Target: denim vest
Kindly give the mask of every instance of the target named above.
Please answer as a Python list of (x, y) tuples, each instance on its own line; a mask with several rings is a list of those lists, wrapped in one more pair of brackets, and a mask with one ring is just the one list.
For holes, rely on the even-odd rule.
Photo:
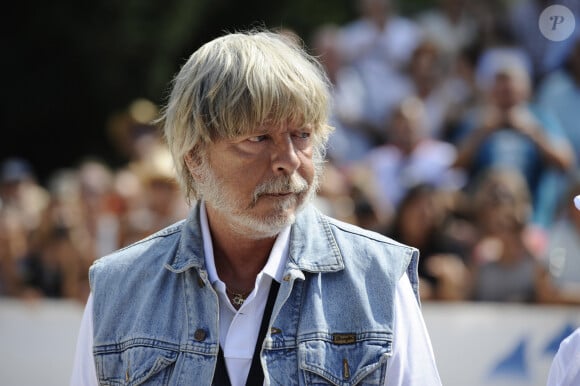
[[(291, 230), (289, 256), (261, 353), (266, 385), (382, 385), (395, 334), (393, 313), (395, 288), (401, 276), (407, 272), (418, 302), (417, 260), (418, 251), (380, 235), (327, 217), (310, 205), (299, 213)], [(90, 280), (94, 303), (94, 355), (99, 385), (210, 385), (215, 368), (219, 345), (218, 296), (209, 282), (205, 265), (198, 205), (188, 218), (164, 229), (147, 238), (96, 261), (90, 269)]]

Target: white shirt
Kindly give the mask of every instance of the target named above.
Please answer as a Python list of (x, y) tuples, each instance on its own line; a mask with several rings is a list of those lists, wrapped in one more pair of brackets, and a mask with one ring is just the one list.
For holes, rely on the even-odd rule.
[[(218, 293), (220, 301), (220, 341), (232, 386), (243, 386), (248, 375), (255, 345), (270, 286), (272, 280), (281, 280), (288, 255), (290, 226), (278, 235), (265, 267), (257, 276), (255, 288), (238, 311), (230, 304), (225, 292), (225, 285), (219, 278), (215, 267), (210, 232), (204, 207), (202, 204), (200, 215), (207, 271), (210, 281)], [(429, 386), (441, 385), (429, 336), (418, 304), (415, 298), (409, 279), (405, 273), (398, 284), (395, 299), (395, 326), (396, 336), (393, 340), (393, 356), (388, 360), (385, 386), (407, 386), (416, 385)], [(93, 342), (92, 307), (92, 295), (90, 295), (86, 305), (79, 332), (70, 386), (98, 386), (92, 351)]]
[(225, 290), (227, 285), (219, 279), (215, 265), (210, 232), (204, 205), (201, 205), (200, 217), (208, 277), (219, 297), (220, 344), (222, 348), (226, 365), (232, 386), (244, 386), (249, 372), (269, 291), (272, 280), (281, 282), (288, 252), (289, 244), (290, 226), (284, 229), (278, 236), (270, 253), (267, 263), (257, 277), (254, 289), (248, 296), (238, 311), (231, 305)]
[(580, 327), (574, 331), (574, 332), (561, 342), (560, 346), (555, 356), (551, 365), (548, 377), (547, 386), (575, 386), (580, 385)]

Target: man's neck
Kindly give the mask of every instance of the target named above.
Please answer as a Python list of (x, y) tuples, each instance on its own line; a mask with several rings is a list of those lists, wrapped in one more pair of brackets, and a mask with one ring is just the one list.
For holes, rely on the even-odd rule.
[(270, 253), (275, 241), (276, 237), (261, 239), (253, 239), (233, 230), (224, 215), (210, 207), (206, 206), (209, 227), (211, 231), (215, 265), (218, 276), (228, 286), (240, 291), (253, 288), (257, 276), (267, 263)]

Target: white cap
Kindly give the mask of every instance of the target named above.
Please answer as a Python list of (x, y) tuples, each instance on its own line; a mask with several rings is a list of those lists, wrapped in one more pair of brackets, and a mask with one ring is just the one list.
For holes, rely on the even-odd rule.
[(577, 209), (580, 210), (580, 195), (576, 195), (574, 199), (574, 203)]

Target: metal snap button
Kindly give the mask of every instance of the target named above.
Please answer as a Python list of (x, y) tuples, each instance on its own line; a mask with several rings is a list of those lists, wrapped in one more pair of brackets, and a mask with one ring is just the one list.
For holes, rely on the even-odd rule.
[(207, 335), (204, 329), (197, 329), (194, 334), (194, 339), (197, 341), (201, 341), (205, 340), (205, 339)]

